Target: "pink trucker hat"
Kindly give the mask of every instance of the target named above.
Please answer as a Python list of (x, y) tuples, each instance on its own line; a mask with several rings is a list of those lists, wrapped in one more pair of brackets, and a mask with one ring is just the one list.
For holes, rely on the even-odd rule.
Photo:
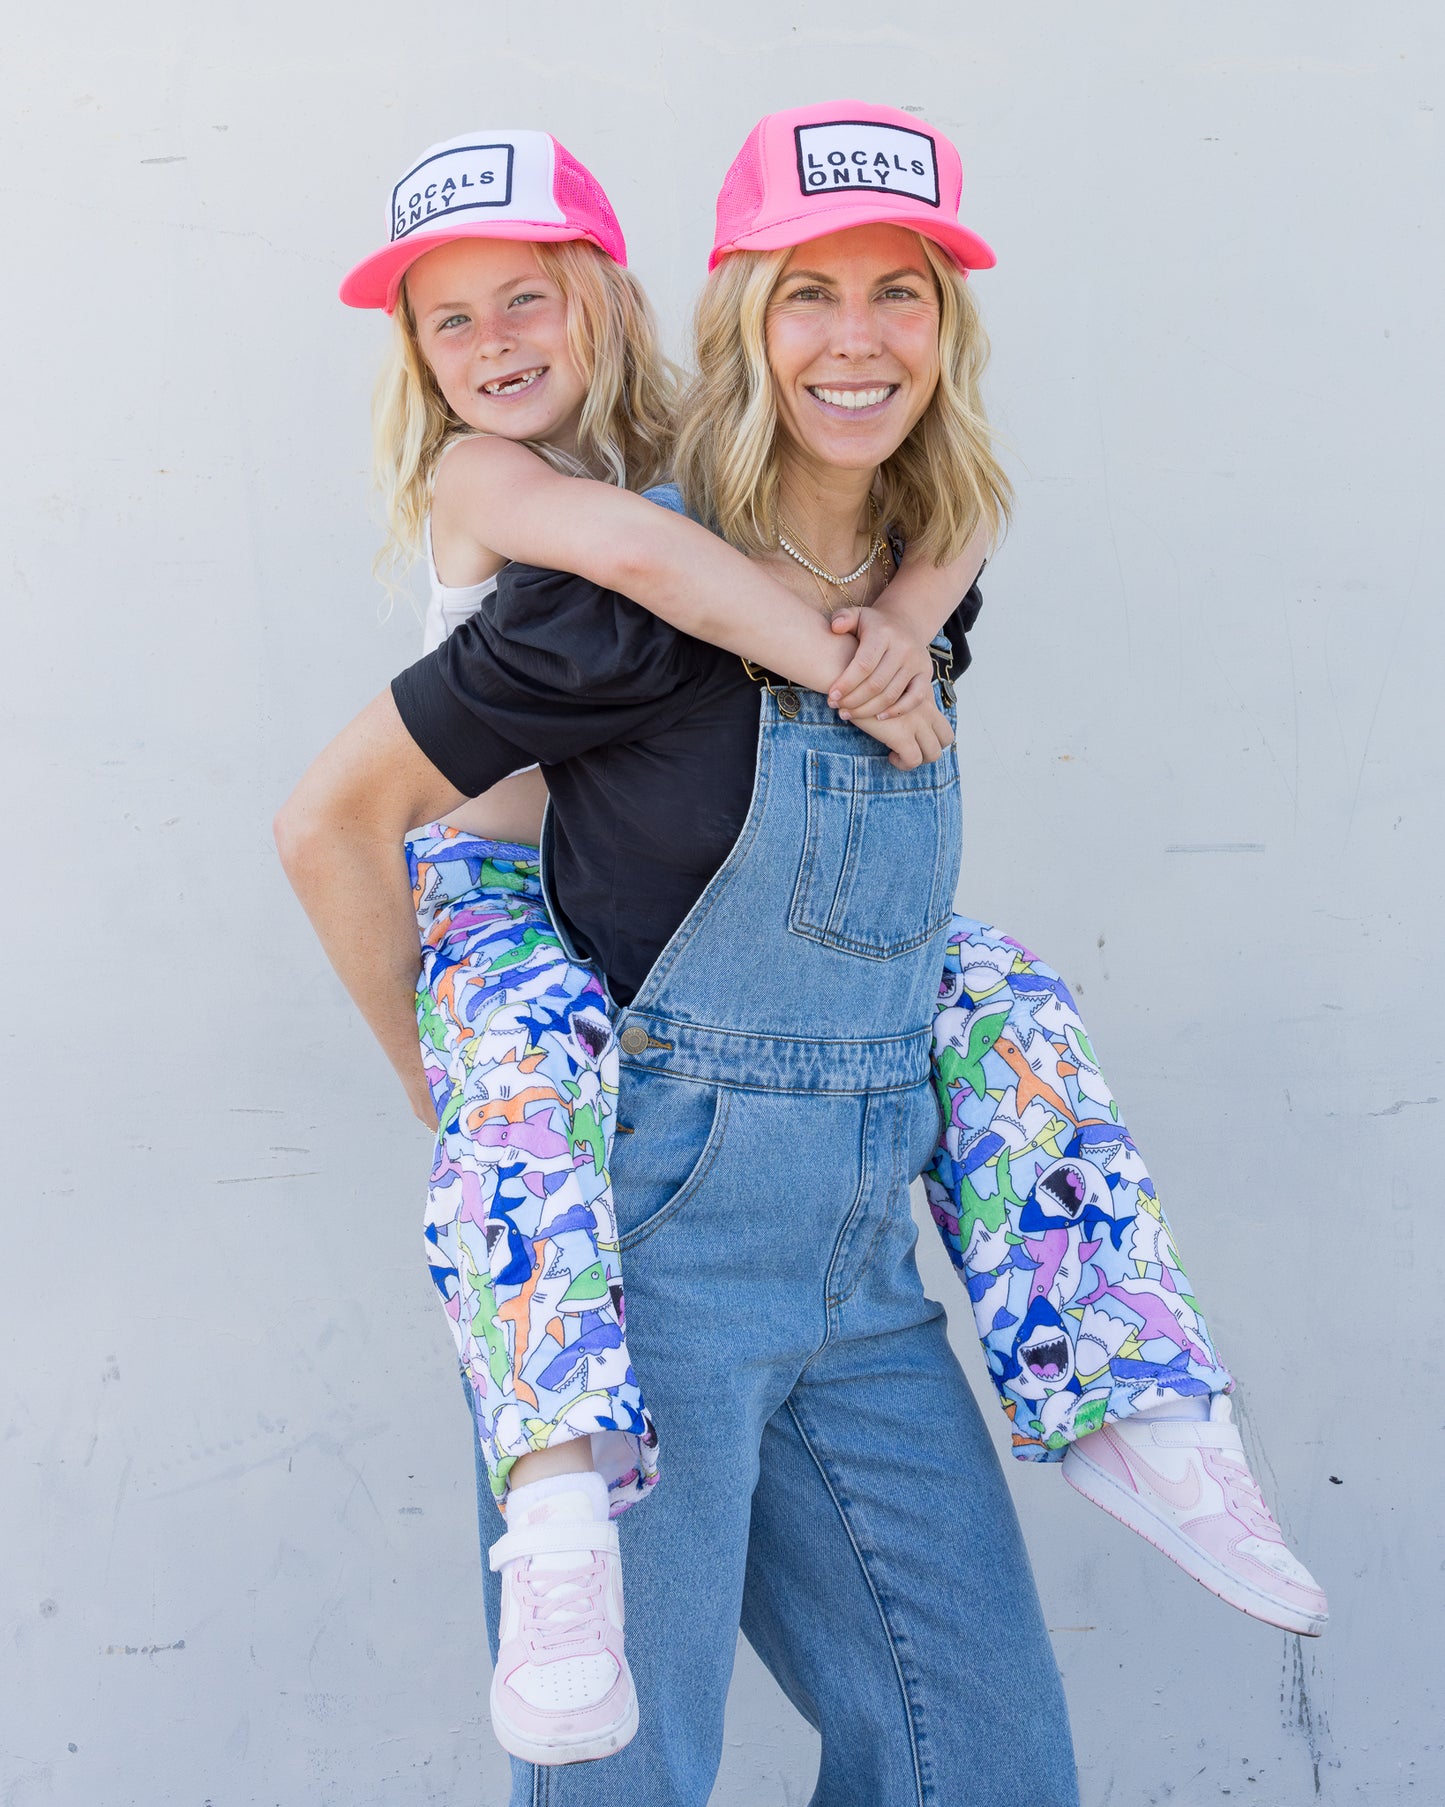
[(901, 225), (935, 241), (964, 270), (993, 267), (996, 255), (981, 238), (957, 222), (963, 177), (959, 154), (951, 142), (920, 119), (896, 109), (849, 99), (778, 112), (764, 117), (752, 131), (725, 177), (717, 202), (717, 226), (709, 270), (730, 252), (785, 248), (855, 226), (880, 223)]
[(405, 269), (429, 251), (456, 240), (473, 237), (535, 242), (588, 239), (621, 266), (627, 263), (622, 229), (600, 184), (554, 137), (541, 131), (494, 129), (467, 134), (433, 146), (394, 184), (388, 211), (388, 243), (356, 266), (343, 280), (339, 297), (350, 306), (393, 311)]

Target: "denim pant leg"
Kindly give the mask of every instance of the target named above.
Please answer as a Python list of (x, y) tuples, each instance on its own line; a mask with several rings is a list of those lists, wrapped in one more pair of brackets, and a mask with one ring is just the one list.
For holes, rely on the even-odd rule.
[(942, 1310), (921, 1293), (906, 1196), (900, 1196), (872, 1244), (865, 1271), (835, 1313), (829, 1339), (765, 1430), (752, 1522), (742, 1629), (792, 1701), (822, 1735), (821, 1764), (812, 1807), (1078, 1807), (1075, 1768), (1063, 1692), (1013, 1506), (973, 1395), (947, 1344)]
[[(744, 1091), (634, 1074), (621, 1093), (615, 1181), (627, 1279), (628, 1338), (669, 1456), (665, 1475), (646, 1508), (618, 1519), (630, 1663), (638, 1692), (640, 1732), (620, 1753), (598, 1761), (549, 1769), (513, 1762), (513, 1807), (707, 1807), (721, 1758), (725, 1712), (739, 1629), (752, 1497), (763, 1428), (788, 1392), (823, 1330), (822, 1298), (829, 1251), (858, 1184), (858, 1102), (787, 1098), (767, 1103)], [(500, 1598), (498, 1578), (486, 1574), (489, 1630), (494, 1639)], [(786, 1220), (776, 1207), (778, 1185), (789, 1185), (794, 1211)], [(814, 1155), (805, 1175), (794, 1174), (800, 1137)]]
[[(1027, 1560), (998, 1464), (944, 1334), (941, 1310), (921, 1294), (906, 1183), (938, 1136), (938, 1109), (926, 1083), (892, 1094), (821, 1096), (756, 1093), (646, 1075), (623, 1089), (617, 1197), (628, 1276), (629, 1339), (669, 1452), (667, 1474), (645, 1511), (619, 1520), (631, 1661), (642, 1721), (635, 1741), (613, 1758), (549, 1770), (514, 1764), (512, 1807), (706, 1807), (720, 1758), (727, 1689), (751, 1571), (747, 1630), (805, 1713), (824, 1727), (824, 1770), (817, 1807), (957, 1807), (969, 1797), (948, 1792), (968, 1773), (987, 1779), (979, 1807), (1074, 1807), (1067, 1717)], [(488, 1573), (488, 1619), (495, 1626), (500, 1590)], [(806, 1433), (823, 1462), (797, 1446)]]

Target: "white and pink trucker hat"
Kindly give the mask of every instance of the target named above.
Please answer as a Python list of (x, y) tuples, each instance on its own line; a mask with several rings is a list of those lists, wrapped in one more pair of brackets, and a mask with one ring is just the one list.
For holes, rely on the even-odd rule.
[(405, 269), (429, 251), (461, 238), (477, 237), (536, 242), (588, 239), (621, 266), (627, 263), (622, 230), (603, 189), (586, 168), (549, 134), (532, 130), (490, 129), (460, 136), (431, 147), (393, 186), (388, 213), (389, 242), (355, 267), (343, 280), (339, 297), (350, 306), (393, 311)]
[(860, 225), (884, 223), (907, 227), (941, 246), (964, 271), (993, 267), (996, 255), (983, 240), (958, 222), (963, 172), (958, 151), (948, 139), (915, 116), (886, 106), (845, 100), (776, 112), (759, 121), (726, 175), (717, 200), (717, 226), (709, 270), (732, 251), (781, 249)]

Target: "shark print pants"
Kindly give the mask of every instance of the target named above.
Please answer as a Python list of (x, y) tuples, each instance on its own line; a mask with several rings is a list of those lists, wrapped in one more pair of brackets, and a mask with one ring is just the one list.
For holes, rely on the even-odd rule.
[(471, 1393), (480, 1447), (496, 1501), (503, 1511), (511, 1467), (522, 1455), (587, 1434), (615, 1516), (644, 1495), (657, 1478), (657, 1438), (628, 1355), (616, 1222), (608, 1170), (618, 1081), (618, 1054), (601, 981), (565, 956), (544, 907), (537, 849), (479, 840), (440, 822), (414, 832), (405, 843), (423, 953), (416, 1005), (422, 1054), (438, 1122), (425, 1225), (427, 1259)]
[[(426, 1221), (427, 1257), (472, 1393), (480, 1442), (495, 1498), (504, 1503), (509, 1470), (519, 1455), (586, 1434), (619, 1513), (657, 1480), (657, 1438), (627, 1352), (621, 1266), (609, 1174), (618, 1063), (606, 998), (596, 974), (566, 958), (544, 909), (536, 849), (483, 842), (438, 823), (409, 836), (407, 851), (423, 948), (417, 1008), (423, 1056), (439, 1122)], [(934, 1023), (933, 1072), (946, 1132), (923, 1179), (932, 1215), (971, 1301), (979, 1336), (1021, 1460), (1056, 1461), (1077, 1437), (1169, 1397), (1229, 1390), (1149, 1175), (1102, 1074), (1065, 982), (1023, 945), (984, 923), (954, 916)]]
[(1158, 1195), (1103, 1076), (1070, 992), (1058, 974), (1018, 943), (989, 925), (954, 917), (934, 1025), (933, 1072), (945, 1123), (944, 1139), (923, 1179), (931, 1211), (969, 1295), (989, 1368), (1013, 1427), (1014, 1454), (1023, 1460), (1060, 1461), (1068, 1444), (1105, 1424), (1176, 1397), (1227, 1392), (1234, 1383), (1220, 1362), (1176, 1250)]

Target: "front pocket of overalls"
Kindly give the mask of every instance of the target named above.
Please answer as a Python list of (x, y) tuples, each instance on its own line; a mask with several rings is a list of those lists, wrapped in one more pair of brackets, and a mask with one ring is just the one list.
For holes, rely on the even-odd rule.
[(796, 933), (853, 955), (883, 960), (912, 951), (934, 936), (950, 919), (959, 863), (961, 835), (956, 752), (950, 747), (938, 761), (911, 771), (898, 770), (883, 757), (807, 751), (806, 830), (798, 875), (788, 925)]
[(618, 1128), (610, 1170), (621, 1250), (632, 1248), (673, 1220), (706, 1179), (721, 1145), (728, 1116), (729, 1091), (712, 1085), (671, 1078), (660, 1072), (624, 1066), (618, 1104)]

